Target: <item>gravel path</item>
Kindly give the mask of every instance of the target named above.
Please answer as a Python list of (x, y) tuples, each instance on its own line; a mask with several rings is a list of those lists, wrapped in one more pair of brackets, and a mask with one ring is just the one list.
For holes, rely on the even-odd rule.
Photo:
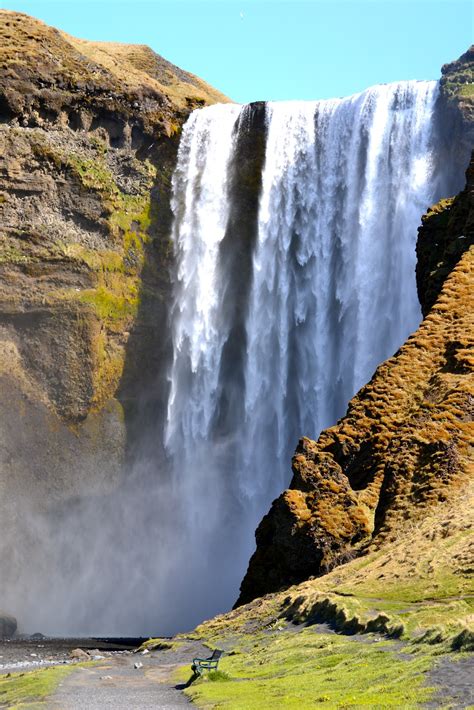
[[(173, 709), (189, 706), (190, 702), (182, 691), (182, 686), (177, 686), (173, 680), (173, 672), (178, 666), (192, 662), (192, 657), (209, 655), (209, 651), (198, 642), (188, 641), (175, 650), (155, 651), (144, 656), (140, 654), (112, 656), (92, 667), (79, 668), (62, 682), (54, 696), (50, 699), (46, 707), (50, 710), (148, 710)], [(134, 666), (135, 662), (144, 664), (138, 670)]]
[(427, 676), (427, 685), (438, 688), (431, 702), (426, 704), (425, 708), (439, 708), (446, 707), (460, 709), (474, 707), (474, 653), (458, 658), (454, 653), (452, 658), (443, 658)]

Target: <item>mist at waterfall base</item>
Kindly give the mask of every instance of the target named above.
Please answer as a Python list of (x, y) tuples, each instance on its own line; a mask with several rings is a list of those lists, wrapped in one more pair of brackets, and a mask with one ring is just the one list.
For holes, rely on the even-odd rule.
[(270, 504), (291, 479), (291, 457), (300, 435), (314, 437), (344, 414), (349, 399), (371, 377), (377, 365), (395, 352), (421, 319), (415, 284), (415, 242), (421, 214), (440, 196), (454, 191), (435, 154), (434, 116), (438, 88), (436, 82), (403, 82), (375, 87), (351, 98), (313, 102), (287, 102), (245, 106), (219, 105), (194, 111), (184, 126), (173, 183), (173, 238), (176, 255), (174, 301), (169, 312), (173, 351), (169, 369), (170, 386), (164, 430), (149, 421), (152, 445), (138, 453), (123, 487), (105, 496), (78, 500), (60, 512), (38, 516), (26, 497), (16, 505), (23, 510), (21, 551), (10, 551), (10, 581), (0, 580), (0, 605), (17, 615), (24, 631), (57, 634), (133, 635), (172, 634), (232, 606), (253, 548), (255, 528)]

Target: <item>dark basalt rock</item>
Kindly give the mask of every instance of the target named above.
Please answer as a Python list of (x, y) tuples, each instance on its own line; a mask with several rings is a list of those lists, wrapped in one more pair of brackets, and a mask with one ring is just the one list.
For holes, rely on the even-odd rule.
[(419, 229), (417, 244), (417, 262), (416, 271), (418, 294), (424, 317), (436, 301), (445, 280), (462, 256), (474, 243), (474, 157), (466, 173), (467, 183), (465, 188), (457, 197), (443, 200), (430, 208), (422, 218), (422, 225)]
[(15, 634), (17, 630), (17, 620), (13, 617), (0, 611), (0, 638), (12, 638)]

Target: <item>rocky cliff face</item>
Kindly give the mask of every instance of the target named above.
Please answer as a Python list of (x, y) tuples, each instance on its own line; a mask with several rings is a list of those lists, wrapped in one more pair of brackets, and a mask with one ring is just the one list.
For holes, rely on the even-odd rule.
[(444, 143), (445, 150), (451, 159), (455, 156), (455, 163), (462, 165), (466, 164), (474, 143), (474, 45), (458, 59), (443, 66), (441, 70), (440, 87), (440, 104), (439, 108), (440, 124), (440, 138)]
[(467, 184), (465, 189), (456, 197), (441, 200), (437, 205), (432, 206), (422, 218), (422, 225), (419, 229), (417, 245), (417, 263), (416, 272), (419, 298), (424, 317), (428, 314), (440, 294), (445, 280), (466, 251), (472, 246), (474, 230), (473, 193), (472, 161), (467, 173)]
[(0, 384), (0, 496), (2, 569), (12, 561), (6, 532), (26, 512), (24, 497), (41, 509), (84, 492), (105, 491), (120, 480), (122, 464), (131, 451), (140, 425), (136, 403), (141, 396), (159, 410), (160, 386), (148, 387), (156, 379), (167, 348), (165, 329), (171, 250), (169, 239), (169, 190), (181, 125), (194, 107), (227, 99), (198, 78), (175, 67), (147, 47), (89, 42), (75, 39), (25, 15), (0, 10)]

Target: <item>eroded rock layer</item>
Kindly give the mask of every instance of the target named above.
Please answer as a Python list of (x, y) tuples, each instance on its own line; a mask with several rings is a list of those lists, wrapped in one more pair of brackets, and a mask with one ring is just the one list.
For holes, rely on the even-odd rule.
[(196, 77), (177, 68), (144, 46), (98, 43), (75, 39), (26, 15), (1, 10), (0, 17), (0, 369), (3, 396), (0, 404), (1, 478), (13, 481), (28, 475), (34, 451), (35, 477), (43, 482), (64, 477), (68, 459), (80, 468), (73, 477), (80, 480), (91, 456), (100, 460), (104, 445), (107, 451), (105, 467), (116, 470), (123, 458), (126, 434), (121, 407), (115, 397), (119, 390), (121, 402), (133, 406), (138, 387), (146, 390), (143, 373), (152, 371), (165, 346), (165, 305), (169, 288), (169, 183), (175, 160), (180, 127), (192, 108), (226, 98)]

